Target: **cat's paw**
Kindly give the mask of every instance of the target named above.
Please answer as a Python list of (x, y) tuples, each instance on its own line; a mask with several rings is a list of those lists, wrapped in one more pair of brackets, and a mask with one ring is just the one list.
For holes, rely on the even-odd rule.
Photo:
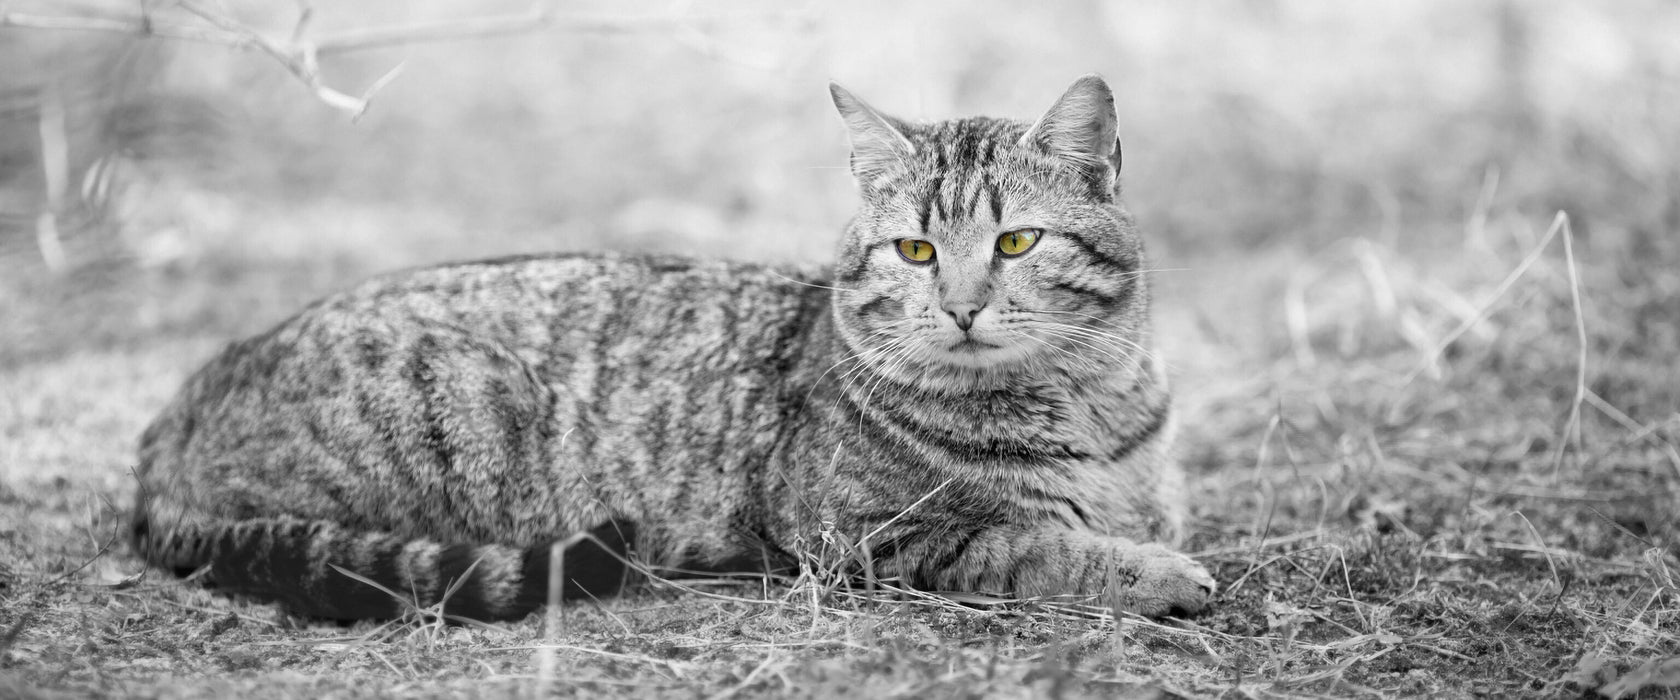
[(1217, 589), (1217, 583), (1203, 566), (1186, 555), (1157, 544), (1140, 544), (1122, 553), (1121, 562), (1109, 591), (1110, 604), (1116, 609), (1153, 617), (1194, 615), (1207, 607)]

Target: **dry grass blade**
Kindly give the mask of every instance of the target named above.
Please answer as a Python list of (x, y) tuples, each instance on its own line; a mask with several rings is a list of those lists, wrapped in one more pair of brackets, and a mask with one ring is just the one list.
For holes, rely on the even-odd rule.
[(956, 480), (956, 476), (947, 479), (896, 514), (891, 518), (877, 527), (860, 539), (859, 546), (867, 548), (869, 542), (878, 535), (942, 491)]
[(1495, 305), (1509, 290), (1542, 256), (1547, 246), (1569, 223), (1566, 212), (1559, 211), (1545, 234), (1524, 258), (1479, 306), (1476, 316), (1466, 320), (1443, 337), (1420, 360), (1416, 368), (1406, 375), (1400, 383), (1401, 388), (1408, 386), (1425, 372), (1437, 372), (1437, 362), (1445, 350), (1476, 325), (1488, 317)]
[(1562, 465), (1566, 447), (1573, 446), (1579, 453), (1581, 440), (1581, 407), (1587, 393), (1587, 365), (1589, 344), (1581, 299), (1579, 278), (1573, 245), (1573, 235), (1567, 216), (1560, 211), (1555, 226), (1561, 226), (1575, 327), (1578, 352), (1576, 366), (1575, 392), (1565, 425), (1561, 432), (1553, 458), (1553, 477), (1557, 477)]
[(1533, 538), (1535, 545), (1535, 550), (1541, 553), (1545, 558), (1554, 580), (1561, 592), (1565, 586), (1551, 551), (1538, 531), (1526, 516), (1519, 511), (1512, 514), (1522, 521)]
[(736, 695), (756, 682), (760, 674), (778, 659), (774, 654), (767, 654), (764, 659), (747, 674), (738, 684), (712, 695), (708, 696), (706, 700), (725, 700)]
[(1663, 451), (1677, 479), (1680, 479), (1680, 451), (1673, 443), (1656, 434), (1660, 431), (1680, 424), (1680, 413), (1675, 414), (1666, 419), (1641, 426), (1624, 412), (1612, 405), (1590, 389), (1585, 392), (1585, 401), (1603, 414), (1619, 424), (1631, 433), (1618, 443), (1605, 446), (1587, 462), (1593, 463), (1614, 451), (1634, 442), (1645, 441)]
[(465, 618), (444, 614), (447, 603), (460, 589), (471, 576), (483, 559), (475, 559), (461, 574), (452, 580), (435, 605), (423, 609), (414, 597), (401, 594), (370, 578), (331, 563), (327, 565), (342, 575), (381, 591), (399, 603), (399, 607), (404, 611), (403, 616), (418, 615), (422, 623), (429, 619), (436, 621), (447, 619), (459, 623), (468, 622)]
[[(588, 532), (582, 532), (551, 544), (549, 552), (549, 564), (546, 598), (546, 608), (543, 614), (543, 636), (545, 640), (555, 640), (566, 633), (565, 607), (563, 601), (566, 550), (585, 541), (597, 541)], [(544, 647), (537, 651), (537, 674), (532, 692), (533, 697), (540, 697), (552, 693), (557, 672), (557, 661), (552, 647)]]

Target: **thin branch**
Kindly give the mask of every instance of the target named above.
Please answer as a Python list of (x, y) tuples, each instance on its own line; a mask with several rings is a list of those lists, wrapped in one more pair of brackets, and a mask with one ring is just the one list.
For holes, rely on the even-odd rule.
[[(8, 12), (0, 2), (0, 27), (106, 32), (149, 38), (157, 37), (219, 45), (244, 50), (255, 48), (271, 56), (312, 91), (318, 100), (348, 113), (353, 121), (365, 113), (374, 94), (394, 78), (401, 65), (384, 75), (358, 97), (326, 86), (318, 70), (318, 56), (428, 42), (485, 38), (553, 29), (606, 32), (633, 31), (656, 27), (679, 28), (730, 24), (734, 18), (682, 16), (598, 17), (570, 15), (562, 18), (553, 13), (552, 0), (539, 0), (522, 14), (433, 21), (401, 25), (354, 29), (310, 40), (308, 33), (315, 13), (307, 0), (298, 0), (299, 17), (284, 43), (210, 9), (199, 0), (178, 0), (175, 5), (208, 25), (159, 18), (149, 11), (134, 15), (87, 11), (71, 17)], [(804, 17), (804, 13), (756, 15), (760, 18)]]
[[(314, 45), (306, 41), (283, 46), (246, 26), (209, 10), (193, 0), (177, 0), (180, 7), (229, 34), (244, 37), (250, 46), (254, 46), (271, 56), (296, 77), (307, 85), (318, 99), (324, 103), (347, 112), (353, 122), (365, 113), (374, 90), (388, 82), (384, 79), (361, 97), (351, 96), (325, 85), (319, 74)], [(301, 32), (312, 14), (306, 7), (301, 14), (297, 30)]]
[(355, 29), (319, 38), (314, 43), (318, 54), (330, 54), (389, 47), (421, 42), (482, 38), (530, 32), (551, 27), (554, 23), (554, 16), (547, 4), (537, 4), (523, 14), (425, 22), (403, 25)]
[[(425, 42), (478, 39), (548, 30), (613, 33), (663, 28), (705, 28), (734, 26), (740, 18), (721, 16), (670, 15), (666, 16), (622, 16), (556, 15), (546, 3), (537, 3), (524, 14), (421, 22), (405, 25), (353, 29), (318, 38), (314, 43), (318, 54), (327, 55)], [(805, 12), (752, 14), (755, 19), (808, 19)]]
[(93, 13), (75, 16), (54, 16), (7, 12), (0, 12), (0, 27), (15, 27), (33, 29), (104, 32), (149, 37), (158, 37), (244, 48), (247, 44), (241, 37), (193, 24), (154, 19), (150, 15), (134, 16), (101, 14)]
[(202, 24), (160, 18), (149, 12), (133, 15), (88, 11), (71, 17), (8, 12), (0, 2), (0, 27), (116, 33), (147, 38), (157, 37), (225, 46), (242, 50), (256, 49), (268, 55), (309, 88), (319, 101), (348, 113), (353, 121), (367, 111), (371, 97), (398, 75), (401, 64), (386, 73), (358, 97), (327, 86), (319, 73), (318, 56), (428, 42), (483, 38), (556, 29), (575, 31), (628, 31), (660, 26), (693, 26), (696, 21), (711, 23), (691, 16), (671, 17), (621, 17), (555, 16), (551, 1), (541, 0), (523, 14), (447, 20), (349, 30), (311, 40), (308, 34), (315, 13), (307, 0), (298, 0), (299, 17), (285, 41), (277, 40), (211, 9), (200, 0), (178, 0), (175, 6), (201, 20)]

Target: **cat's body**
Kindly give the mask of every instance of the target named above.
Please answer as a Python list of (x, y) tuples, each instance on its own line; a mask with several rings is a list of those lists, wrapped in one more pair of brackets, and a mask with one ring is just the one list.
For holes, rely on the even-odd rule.
[[(1140, 245), (1095, 161), (1061, 162), (1081, 119), (1108, 118), (1089, 142), (1112, 143), (1112, 106), (1099, 79), (1078, 82), (1039, 125), (973, 119), (916, 128), (880, 115), (838, 89), (835, 98), (854, 133), (854, 166), (866, 199), (833, 272), (648, 257), (556, 256), (452, 265), (385, 277), (316, 304), (267, 333), (234, 345), (197, 374), (142, 438), (135, 543), (151, 562), (183, 573), (208, 564), (213, 583), (323, 617), (384, 616), (398, 609), (388, 595), (338, 572), (338, 566), (430, 605), (470, 570), (448, 609), (473, 618), (525, 615), (546, 597), (549, 544), (587, 530), (597, 537), (566, 550), (566, 596), (616, 591), (624, 548), (654, 566), (704, 570), (781, 567), (804, 556), (850, 557), (849, 568), (927, 588), (1024, 594), (1104, 595), (1109, 603), (1150, 614), (1199, 609), (1213, 582), (1196, 563), (1148, 540), (1173, 540), (1183, 519), (1182, 478), (1169, 454), (1171, 416), (1162, 368), (1150, 351)], [(999, 254), (1011, 230), (1028, 248)], [(928, 245), (927, 260), (914, 260), (905, 243)]]

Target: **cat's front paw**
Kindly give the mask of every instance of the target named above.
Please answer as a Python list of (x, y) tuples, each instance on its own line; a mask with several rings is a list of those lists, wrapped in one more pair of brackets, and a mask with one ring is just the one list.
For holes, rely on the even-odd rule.
[(1157, 544), (1142, 544), (1123, 552), (1109, 590), (1110, 604), (1117, 609), (1152, 617), (1193, 615), (1208, 607), (1218, 585), (1203, 566), (1186, 555)]

